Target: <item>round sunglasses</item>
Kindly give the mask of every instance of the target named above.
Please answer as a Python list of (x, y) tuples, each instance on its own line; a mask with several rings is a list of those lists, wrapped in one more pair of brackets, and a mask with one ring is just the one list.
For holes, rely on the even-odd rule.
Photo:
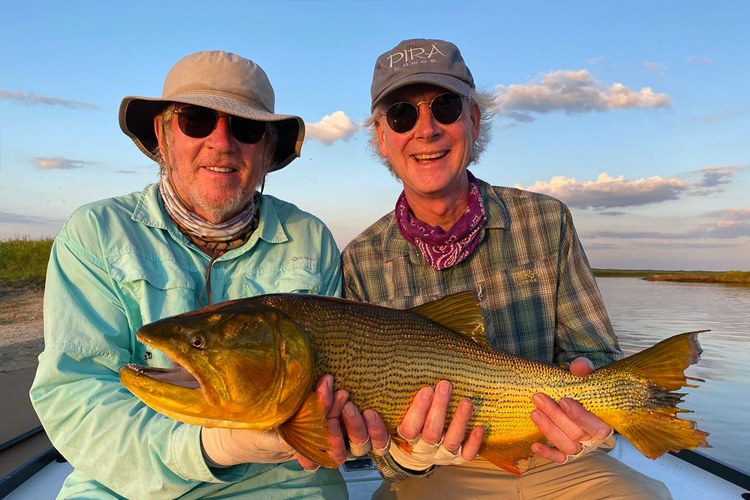
[(260, 141), (266, 132), (266, 122), (249, 119), (223, 113), (205, 107), (193, 105), (186, 105), (174, 110), (178, 117), (178, 125), (184, 135), (194, 138), (204, 138), (208, 136), (214, 131), (221, 116), (227, 116), (229, 123), (229, 127), (234, 137), (240, 142), (248, 144), (254, 144)]
[[(398, 102), (389, 106), (385, 113), (387, 123), (394, 132), (399, 133), (405, 133), (411, 131), (415, 126), (418, 120), (419, 114), (419, 106), (429, 101), (422, 101), (415, 104), (410, 102)], [(461, 117), (463, 110), (463, 98), (453, 92), (448, 92), (437, 96), (429, 102), (429, 107), (434, 118), (440, 123), (444, 125), (448, 125), (454, 123)]]

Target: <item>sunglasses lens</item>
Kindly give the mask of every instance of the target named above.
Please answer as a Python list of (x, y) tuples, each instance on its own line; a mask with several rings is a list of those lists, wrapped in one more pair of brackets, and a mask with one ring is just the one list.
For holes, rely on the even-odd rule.
[(202, 138), (211, 134), (215, 127), (217, 122), (217, 115), (213, 110), (198, 106), (184, 106), (179, 109), (178, 122), (180, 129), (185, 135), (194, 138)]
[(386, 113), (386, 119), (391, 129), (397, 133), (405, 133), (412, 129), (416, 124), (418, 116), (418, 109), (414, 104), (407, 102), (400, 102), (394, 104), (389, 107)]
[(431, 110), (435, 119), (442, 124), (448, 125), (457, 121), (461, 117), (463, 107), (462, 98), (456, 94), (450, 93), (446, 93), (436, 97), (431, 104)]
[(266, 132), (266, 122), (259, 121), (232, 116), (231, 121), (231, 129), (234, 136), (238, 141), (248, 144), (253, 144), (259, 142)]

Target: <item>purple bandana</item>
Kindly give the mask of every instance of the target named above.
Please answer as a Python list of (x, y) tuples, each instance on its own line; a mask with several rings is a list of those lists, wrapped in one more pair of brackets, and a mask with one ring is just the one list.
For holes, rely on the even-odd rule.
[(470, 187), (468, 199), (468, 205), (465, 211), (447, 232), (438, 226), (433, 227), (415, 218), (412, 214), (404, 192), (400, 196), (397, 202), (395, 211), (400, 234), (410, 243), (416, 246), (429, 265), (436, 270), (442, 270), (450, 267), (462, 261), (471, 254), (479, 242), (478, 236), (487, 216), (478, 182), (472, 174), (467, 171)]

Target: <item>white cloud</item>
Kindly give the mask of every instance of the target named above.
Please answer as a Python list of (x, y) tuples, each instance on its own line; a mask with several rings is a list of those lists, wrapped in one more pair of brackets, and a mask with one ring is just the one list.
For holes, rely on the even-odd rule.
[(750, 222), (750, 209), (741, 209), (731, 208), (729, 209), (719, 210), (707, 212), (702, 216), (712, 218), (719, 218), (727, 220), (736, 221), (745, 221)]
[(578, 208), (602, 208), (621, 207), (645, 205), (670, 200), (678, 199), (681, 192), (688, 190), (690, 186), (682, 180), (675, 178), (664, 178), (657, 176), (632, 180), (628, 180), (621, 176), (614, 178), (604, 172), (594, 181), (578, 181), (574, 178), (563, 176), (554, 176), (549, 182), (539, 181), (532, 185), (525, 188), (517, 184), (516, 187), (550, 195), (560, 199), (570, 206)]
[(744, 114), (746, 110), (743, 108), (725, 108), (712, 115), (706, 116), (702, 121), (705, 123), (712, 123), (716, 121), (735, 117), (740, 116)]
[[(701, 178), (695, 183), (695, 187), (708, 188), (731, 183), (736, 173), (744, 170), (748, 167), (744, 165), (734, 165), (730, 166), (713, 166), (689, 172), (689, 174), (699, 174)], [(698, 191), (691, 194), (702, 195), (703, 191)], [(716, 191), (708, 190), (704, 193), (709, 194)]]
[(498, 111), (512, 119), (519, 121), (519, 116), (523, 116), (526, 122), (532, 119), (527, 113), (538, 113), (543, 114), (557, 111), (572, 114), (632, 108), (642, 109), (657, 108), (669, 108), (671, 99), (669, 95), (662, 93), (656, 93), (649, 87), (643, 87), (637, 92), (620, 83), (615, 83), (609, 86), (594, 79), (587, 70), (572, 71), (560, 70), (544, 75), (540, 83), (529, 83), (521, 85), (499, 86), (496, 98)]
[(685, 61), (689, 63), (700, 64), (713, 64), (715, 59), (698, 56), (691, 56), (685, 59)]
[(647, 70), (652, 71), (661, 71), (663, 68), (663, 64), (659, 62), (644, 62), (643, 65)]
[(0, 89), (0, 100), (9, 100), (18, 104), (29, 106), (57, 106), (76, 109), (83, 108), (94, 109), (98, 109), (98, 105), (92, 103), (53, 97), (44, 96), (31, 92), (12, 91)]
[(317, 140), (325, 144), (329, 145), (338, 140), (348, 140), (361, 126), (356, 124), (342, 111), (336, 111), (330, 115), (326, 115), (318, 122), (306, 124), (306, 138)]
[(61, 157), (35, 157), (33, 161), (38, 167), (45, 170), (64, 169), (71, 169), (82, 168), (86, 165), (96, 164), (94, 162), (90, 162), (79, 160), (69, 159)]
[(586, 60), (586, 63), (590, 65), (596, 65), (601, 63), (605, 60), (605, 56), (600, 56), (598, 57), (597, 57)]

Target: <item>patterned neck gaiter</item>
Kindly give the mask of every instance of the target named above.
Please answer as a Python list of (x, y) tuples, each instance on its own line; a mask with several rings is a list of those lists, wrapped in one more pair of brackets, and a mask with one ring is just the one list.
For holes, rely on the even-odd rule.
[(216, 224), (211, 223), (189, 209), (184, 203), (176, 192), (171, 182), (170, 176), (166, 172), (162, 175), (159, 185), (159, 190), (163, 203), (168, 214), (182, 232), (192, 241), (209, 255), (219, 252), (224, 252), (240, 246), (248, 239), (257, 226), (258, 219), (254, 196), (250, 200), (244, 210), (224, 223)]
[(434, 227), (415, 218), (412, 214), (404, 192), (400, 196), (397, 202), (395, 213), (400, 234), (410, 243), (416, 246), (428, 264), (435, 270), (441, 270), (451, 267), (467, 258), (479, 243), (479, 233), (486, 220), (487, 216), (478, 181), (468, 170), (469, 186), (468, 206), (465, 211), (447, 232), (438, 226)]

